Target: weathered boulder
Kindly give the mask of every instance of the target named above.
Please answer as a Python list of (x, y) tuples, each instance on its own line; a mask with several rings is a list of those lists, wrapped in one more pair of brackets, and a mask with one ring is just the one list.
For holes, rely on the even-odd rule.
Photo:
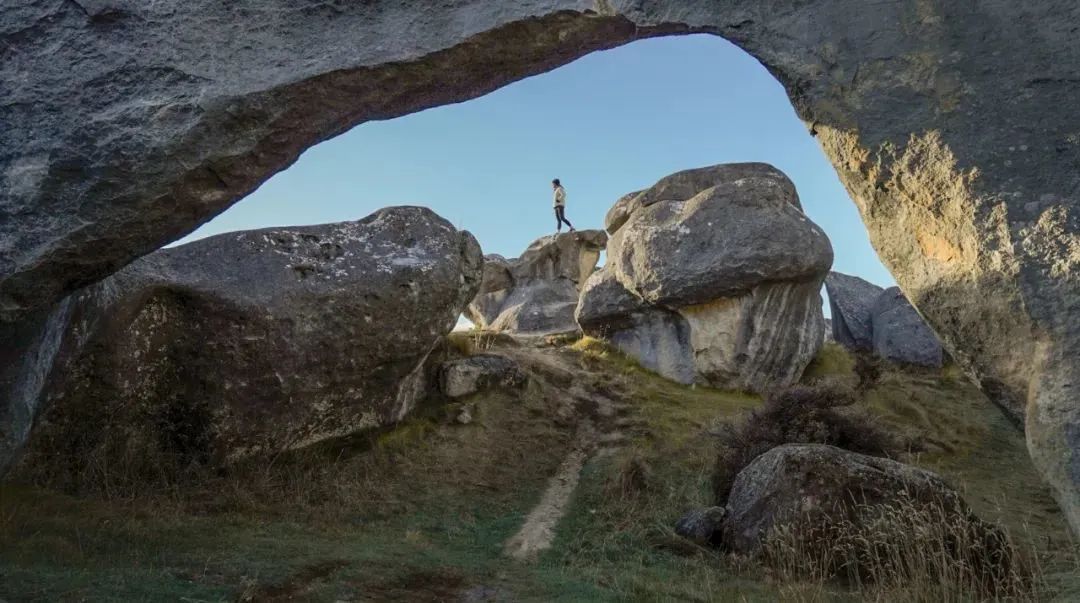
[(467, 315), (477, 327), (512, 333), (532, 335), (547, 335), (578, 330), (574, 315), (579, 295), (579, 287), (593, 272), (607, 241), (607, 234), (598, 230), (585, 230), (542, 237), (531, 244), (519, 258), (508, 260), (499, 256), (485, 256), (484, 279), (478, 294), (467, 308)]
[(696, 32), (716, 33), (752, 54), (781, 82), (863, 216), (874, 246), (909, 298), (941, 337), (948, 351), (1004, 410), (1027, 421), (1029, 449), (1080, 531), (1080, 405), (1073, 386), (1080, 378), (1080, 281), (1076, 270), (1079, 143), (1071, 101), (1080, 95), (1079, 4), (1057, 2), (952, 2), (944, 0), (897, 0), (852, 18), (853, 0), (779, 1), (766, 12), (754, 1), (668, 3), (552, 1), (512, 3), (464, 0), (446, 3), (305, 3), (287, 0), (259, 3), (73, 1), (8, 3), (0, 20), (0, 141), (0, 344), (0, 422), (24, 414), (24, 392), (34, 390), (36, 358), (50, 355), (49, 337), (32, 332), (65, 296), (193, 229), (292, 163), (304, 149), (353, 126), (479, 96), (513, 81), (568, 63), (586, 54), (651, 36)]
[(781, 172), (763, 163), (712, 166), (683, 172), (661, 179), (656, 186), (621, 199), (616, 206), (618, 217), (607, 220), (614, 230), (608, 247), (608, 265), (586, 283), (577, 310), (578, 322), (587, 334), (606, 338), (649, 368), (683, 383), (696, 381), (733, 388), (761, 391), (795, 382), (822, 344), (824, 327), (819, 289), (832, 260), (832, 248), (823, 232), (802, 213), (794, 186)]
[(875, 353), (885, 359), (895, 362), (931, 367), (941, 367), (943, 363), (943, 352), (942, 347), (935, 334), (926, 324), (898, 287), (891, 287), (883, 292), (873, 304), (873, 348)]
[(858, 277), (830, 271), (825, 280), (825, 286), (829, 301), (832, 324), (832, 337), (838, 343), (849, 349), (860, 351), (869, 351), (873, 349), (873, 306), (884, 289)]
[(443, 394), (451, 398), (460, 398), (490, 389), (511, 389), (525, 386), (528, 377), (515, 361), (507, 357), (495, 354), (479, 354), (447, 361), (439, 367), (440, 388)]
[(755, 553), (775, 529), (796, 522), (806, 522), (819, 527), (832, 522), (873, 520), (882, 506), (906, 504), (918, 509), (941, 509), (933, 517), (970, 524), (976, 530), (993, 530), (976, 519), (961, 497), (936, 474), (888, 459), (868, 456), (821, 444), (789, 444), (777, 447), (759, 456), (740, 472), (733, 485), (723, 520), (722, 542), (729, 550), (744, 554)]
[(119, 461), (110, 454), (156, 466), (225, 463), (256, 454), (284, 451), (401, 420), (428, 391), (426, 362), (480, 285), (482, 256), (475, 240), (426, 208), (398, 207), (381, 210), (360, 221), (304, 227), (276, 228), (225, 234), (150, 254), (74, 297), (54, 365), (41, 367), (47, 374), (40, 414), (24, 458), (26, 470), (60, 477), (79, 474), (89, 459)]
[(715, 506), (690, 511), (681, 517), (675, 525), (675, 533), (701, 546), (717, 547), (721, 545), (722, 539), (722, 524), (726, 512), (725, 508)]

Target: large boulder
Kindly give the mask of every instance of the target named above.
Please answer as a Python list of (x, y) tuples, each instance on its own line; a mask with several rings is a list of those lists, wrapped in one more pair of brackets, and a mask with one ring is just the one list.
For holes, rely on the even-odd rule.
[(873, 348), (875, 353), (885, 359), (900, 363), (931, 367), (941, 367), (943, 363), (943, 349), (935, 334), (905, 297), (898, 287), (891, 287), (883, 292), (873, 304)]
[(825, 286), (829, 301), (831, 317), (832, 337), (838, 343), (849, 349), (860, 351), (870, 351), (873, 347), (873, 307), (878, 298), (883, 292), (882, 288), (861, 278), (837, 272), (830, 272), (825, 279)]
[(428, 391), (429, 359), (480, 285), (482, 256), (475, 239), (423, 207), (386, 208), (356, 222), (227, 233), (149, 255), (73, 297), (54, 365), (40, 367), (47, 376), (38, 419), (23, 464), (27, 471), (57, 476), (78, 475), (87, 463), (120, 462), (119, 457), (151, 466), (225, 463), (258, 454), (273, 453), (401, 421)]
[(622, 198), (609, 214), (608, 225), (613, 231), (608, 249), (608, 265), (586, 283), (577, 310), (577, 320), (587, 334), (605, 338), (652, 369), (681, 382), (697, 382), (758, 392), (795, 382), (822, 344), (824, 328), (819, 289), (832, 261), (832, 248), (825, 234), (803, 214), (795, 189), (786, 176), (768, 164), (749, 163), (714, 166), (681, 172), (662, 179), (654, 187)]
[(823, 532), (823, 526), (837, 522), (860, 522), (881, 519), (880, 510), (890, 505), (907, 505), (906, 509), (929, 510), (935, 520), (954, 522), (991, 535), (993, 528), (979, 521), (956, 492), (934, 473), (888, 459), (868, 456), (821, 444), (790, 444), (777, 447), (759, 456), (740, 472), (734, 482), (723, 519), (722, 540), (725, 547), (740, 554), (754, 554), (777, 529), (798, 522), (805, 522)]
[(593, 272), (608, 239), (603, 230), (585, 230), (542, 237), (533, 242), (518, 259), (507, 260), (501, 256), (491, 255), (485, 257), (483, 282), (477, 295), (468, 306), (466, 314), (477, 327), (516, 334), (545, 335), (575, 331), (579, 328), (574, 319), (580, 287)]

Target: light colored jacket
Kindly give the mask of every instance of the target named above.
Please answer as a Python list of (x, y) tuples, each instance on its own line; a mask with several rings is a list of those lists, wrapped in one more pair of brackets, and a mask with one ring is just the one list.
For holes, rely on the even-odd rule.
[(565, 206), (566, 197), (566, 193), (564, 187), (560, 185), (554, 189), (554, 197), (553, 201), (555, 207), (561, 206)]

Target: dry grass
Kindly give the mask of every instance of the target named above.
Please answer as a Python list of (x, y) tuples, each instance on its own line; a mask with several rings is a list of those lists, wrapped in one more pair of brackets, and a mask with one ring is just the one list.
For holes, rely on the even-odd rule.
[(1045, 583), (1037, 555), (1017, 544), (1005, 530), (956, 512), (949, 504), (918, 502), (910, 497), (900, 497), (889, 505), (859, 505), (849, 517), (835, 520), (807, 516), (774, 529), (765, 540), (762, 557), (772, 572), (772, 579), (780, 583), (814, 585), (819, 593), (839, 579), (865, 601), (899, 601), (924, 603), (978, 601), (1038, 601), (1044, 597)]

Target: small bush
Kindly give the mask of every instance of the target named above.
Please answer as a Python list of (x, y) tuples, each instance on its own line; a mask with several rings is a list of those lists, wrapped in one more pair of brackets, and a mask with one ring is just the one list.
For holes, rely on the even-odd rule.
[(719, 439), (718, 453), (712, 481), (716, 504), (725, 505), (735, 478), (742, 469), (758, 456), (777, 446), (790, 443), (819, 443), (873, 456), (888, 456), (900, 449), (899, 442), (867, 413), (846, 408), (854, 404), (855, 397), (852, 391), (835, 383), (827, 382), (811, 386), (801, 385), (776, 392), (767, 397), (763, 406), (750, 412), (737, 422), (722, 425), (715, 434)]
[(856, 388), (860, 391), (864, 391), (874, 386), (880, 381), (883, 371), (882, 359), (870, 353), (859, 353), (855, 355), (855, 360), (853, 369), (857, 380)]

